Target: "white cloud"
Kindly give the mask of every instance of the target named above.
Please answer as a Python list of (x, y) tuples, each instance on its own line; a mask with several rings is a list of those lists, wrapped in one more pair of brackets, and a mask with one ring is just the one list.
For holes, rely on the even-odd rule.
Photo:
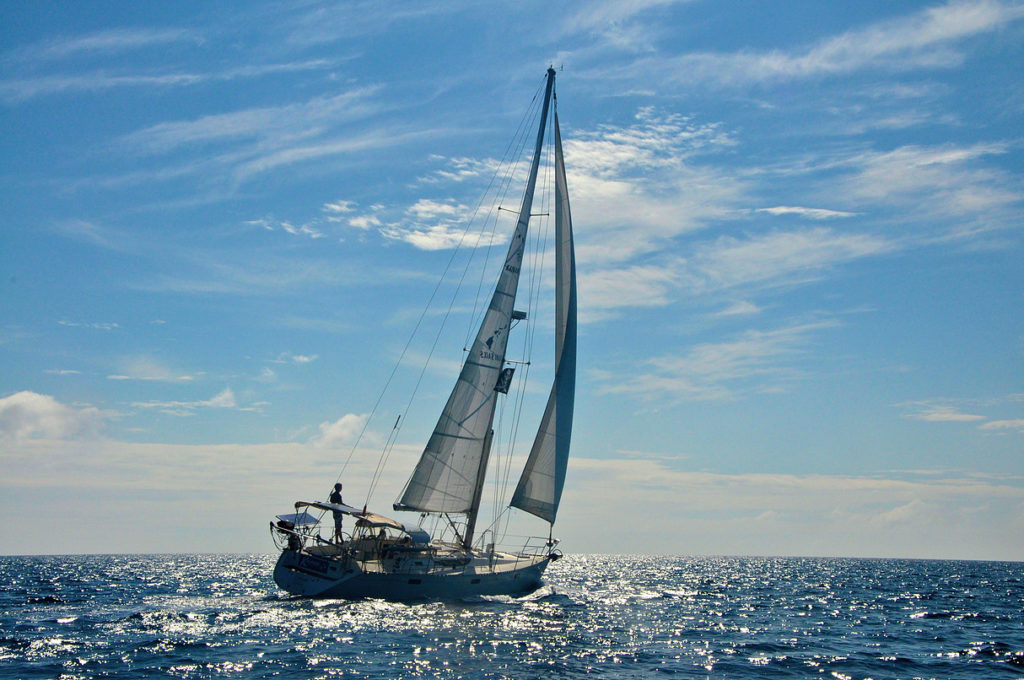
[[(1019, 534), (1024, 495), (1018, 478), (974, 476), (947, 470), (868, 475), (751, 473), (729, 474), (686, 470), (664, 453), (628, 452), (610, 459), (572, 457), (556, 530), (567, 553), (656, 551), (667, 554), (817, 555), (1024, 560)], [(8, 517), (19, 518), (19, 493), (50, 498), (57, 517), (54, 531), (16, 538), (19, 522), (13, 521), (0, 526), (0, 539), (24, 553), (195, 550), (252, 552), (269, 549), (265, 523), (300, 499), (325, 498), (342, 465), (337, 452), (298, 443), (197, 445), (154, 444), (97, 440), (90, 444), (31, 440), (18, 447), (0, 448), (6, 474), (0, 480), (0, 502)], [(380, 451), (359, 449), (342, 471), (347, 501), (379, 510), (389, 507), (420, 452), (416, 446), (396, 447), (373, 496), (367, 497)], [(114, 537), (88, 532), (89, 522), (135, 498), (140, 490), (159, 493), (160, 504), (139, 504)], [(200, 531), (212, 514), (223, 519), (223, 535)], [(621, 508), (657, 508), (638, 523), (636, 513), (622, 513)], [(73, 511), (83, 497), (96, 498), (87, 514)], [(73, 478), (76, 494), (60, 493)], [(606, 502), (609, 488), (616, 489), (616, 504)], [(537, 530), (525, 521), (526, 532)]]
[(32, 438), (62, 439), (85, 436), (94, 436), (102, 424), (104, 416), (99, 410), (93, 407), (75, 407), (62, 404), (51, 396), (27, 391), (22, 391), (7, 397), (0, 399), (0, 437), (21, 440)]
[(580, 310), (582, 322), (601, 320), (613, 316), (615, 310), (667, 305), (672, 299), (672, 294), (678, 282), (677, 272), (673, 268), (653, 265), (638, 265), (634, 266), (583, 272), (579, 279), (580, 296), (587, 300), (587, 305)]
[(580, 132), (564, 140), (566, 163), (570, 167), (569, 186), (575, 223), (587, 226), (577, 234), (577, 250), (581, 262), (594, 264), (626, 262), (642, 254), (663, 251), (676, 236), (704, 228), (713, 221), (732, 217), (743, 199), (747, 184), (733, 172), (724, 172), (710, 165), (696, 163), (697, 156), (713, 150), (732, 147), (735, 143), (716, 123), (699, 124), (684, 116), (668, 114), (645, 108), (639, 111), (633, 124), (628, 126), (603, 126), (591, 133)]
[(352, 212), (355, 209), (356, 203), (352, 201), (344, 200), (338, 200), (332, 203), (325, 203), (322, 207), (322, 211), (324, 212), (336, 214), (344, 214)]
[[(567, 540), (562, 549), (581, 544), (587, 549), (613, 552), (649, 551), (652, 544), (664, 553), (906, 557), (1024, 559), (1024, 547), (1017, 538), (1022, 522), (1006, 519), (1020, 516), (1024, 501), (1024, 489), (1017, 478), (980, 478), (955, 471), (927, 471), (923, 474), (886, 472), (873, 475), (749, 473), (731, 474), (683, 470), (676, 464), (645, 456), (609, 459), (572, 457), (559, 517), (559, 534)], [(616, 507), (655, 507), (658, 511), (639, 524), (630, 513), (608, 511), (607, 488), (616, 488)]]
[(804, 353), (816, 333), (837, 326), (836, 322), (827, 320), (794, 325), (767, 331), (749, 330), (723, 342), (699, 344), (684, 354), (657, 357), (646, 360), (647, 371), (637, 373), (622, 381), (607, 380), (602, 392), (634, 394), (645, 399), (656, 399), (666, 396), (695, 401), (705, 401), (731, 399), (745, 393), (779, 390), (782, 384), (800, 375), (794, 361)]
[(455, 205), (449, 202), (440, 202), (429, 199), (421, 199), (407, 209), (407, 213), (418, 219), (433, 219), (441, 217), (457, 216), (465, 213), (466, 209), (465, 206)]
[(1008, 150), (1006, 144), (978, 144), (971, 146), (956, 146), (928, 147), (906, 146), (884, 152), (866, 151), (839, 162), (854, 171), (838, 181), (833, 190), (840, 191), (851, 200), (872, 202), (901, 209), (901, 223), (917, 224), (931, 232), (949, 230), (952, 235), (973, 236), (976, 232), (1015, 227), (1024, 195), (1015, 178), (997, 168), (980, 166), (980, 160), (987, 156), (1003, 154)]
[(132, 380), (170, 382), (189, 382), (194, 380), (195, 376), (183, 373), (172, 369), (156, 359), (148, 356), (124, 357), (120, 362), (118, 368), (120, 372), (106, 377), (112, 380)]
[(132, 407), (147, 409), (155, 409), (169, 415), (188, 417), (195, 415), (198, 408), (237, 408), (238, 406), (234, 393), (230, 388), (226, 388), (209, 400), (185, 401), (137, 401), (132, 403)]
[(353, 444), (363, 430), (368, 416), (364, 414), (347, 414), (333, 422), (324, 422), (319, 425), (319, 435), (310, 442), (319, 447), (334, 448)]
[(381, 220), (377, 217), (372, 215), (365, 215), (351, 218), (348, 220), (348, 224), (353, 227), (364, 230), (367, 230), (372, 228), (381, 226), (382, 224)]
[(49, 41), (17, 49), (3, 54), (4, 58), (21, 61), (59, 60), (71, 57), (80, 58), (84, 54), (104, 54), (136, 50), (153, 46), (162, 46), (175, 43), (201, 43), (202, 39), (195, 33), (181, 29), (166, 28), (162, 29), (134, 28), (132, 29), (113, 29), (70, 38)]
[(465, 226), (453, 223), (444, 223), (427, 226), (389, 225), (381, 229), (381, 234), (387, 238), (403, 241), (419, 249), (428, 251), (449, 249), (463, 246), (470, 247), (484, 247), (503, 244), (507, 239), (507, 235), (501, 234), (470, 234), (466, 232)]
[(158, 88), (181, 87), (211, 82), (222, 82), (240, 79), (255, 78), (278, 73), (324, 69), (334, 63), (326, 60), (310, 60), (298, 62), (245, 66), (219, 72), (175, 73), (112, 74), (104, 70), (68, 75), (27, 76), (22, 78), (0, 81), (0, 98), (9, 104), (17, 104), (37, 97), (77, 92), (97, 93), (120, 88)]
[(318, 359), (318, 355), (299, 355), (288, 352), (282, 352), (276, 359), (270, 360), (274, 363), (282, 364), (286, 363), (303, 364), (312, 363)]
[(635, 16), (653, 8), (677, 3), (679, 0), (633, 0), (629, 2), (613, 1), (589, 2), (566, 19), (565, 29), (572, 32), (579, 31), (591, 31), (605, 34), (612, 30), (619, 29), (627, 22)]
[(308, 142), (298, 143), (294, 139), (286, 138), (279, 140), (268, 152), (261, 148), (258, 155), (240, 158), (234, 154), (230, 154), (221, 159), (227, 165), (231, 166), (230, 176), (235, 185), (243, 183), (255, 176), (269, 172), (283, 166), (293, 165), (332, 156), (362, 153), (377, 149), (400, 146), (415, 139), (433, 136), (436, 132), (428, 130), (405, 132), (381, 129), (358, 134), (349, 134), (327, 138), (321, 136)]
[[(941, 6), (927, 8), (912, 16), (882, 21), (862, 29), (850, 31), (821, 41), (814, 45), (800, 50), (745, 51), (731, 54), (715, 53), (695, 53), (678, 57), (654, 72), (669, 72), (673, 80), (691, 82), (698, 80), (715, 85), (739, 85), (754, 82), (777, 81), (847, 73), (868, 68), (894, 70), (946, 68), (962, 64), (962, 54), (953, 48), (957, 42), (996, 30), (1024, 16), (1024, 5), (981, 0), (964, 2), (950, 2)], [(628, 69), (650, 68), (645, 60)]]
[(760, 314), (763, 310), (752, 302), (746, 301), (737, 301), (726, 308), (716, 313), (715, 316), (724, 317), (729, 317), (753, 315)]
[(820, 278), (822, 271), (833, 266), (860, 258), (893, 252), (900, 247), (898, 243), (871, 234), (843, 233), (823, 227), (791, 232), (777, 231), (741, 239), (731, 236), (725, 236), (696, 248), (696, 253), (681, 266), (690, 285), (696, 292), (725, 289), (742, 286), (767, 286), (786, 285)]
[(762, 212), (774, 215), (782, 215), (793, 214), (812, 219), (821, 220), (856, 216), (857, 213), (817, 208), (812, 208), (789, 206), (778, 206), (774, 207), (756, 209), (756, 212)]
[(120, 326), (115, 322), (76, 322), (65, 320), (61, 320), (57, 322), (62, 326), (84, 328), (109, 331), (117, 328)]
[(431, 159), (444, 161), (446, 165), (445, 169), (438, 170), (429, 175), (419, 178), (420, 182), (431, 184), (446, 182), (460, 182), (492, 176), (499, 169), (501, 164), (496, 159), (477, 159), (465, 157), (447, 158), (435, 154)]
[[(126, 148), (142, 153), (157, 154), (172, 151), (180, 147), (250, 139), (260, 141), (258, 152), (265, 152), (269, 149), (282, 148), (293, 145), (297, 142), (321, 135), (325, 126), (336, 126), (341, 122), (366, 117), (376, 109), (369, 101), (379, 90), (376, 86), (355, 89), (328, 97), (317, 97), (304, 102), (274, 107), (254, 108), (204, 116), (197, 119), (162, 123), (130, 133), (120, 140)], [(324, 210), (331, 212), (348, 212), (344, 208), (352, 206), (347, 200), (324, 204)]]
[(225, 388), (224, 390), (206, 402), (201, 402), (202, 405), (217, 408), (235, 408), (237, 405), (233, 391), (229, 388)]
[(930, 422), (967, 422), (985, 420), (986, 416), (974, 414), (963, 413), (953, 405), (924, 401), (906, 402), (898, 406), (912, 408), (916, 410), (904, 417), (908, 418)]
[(1024, 419), (1012, 419), (1010, 420), (995, 420), (984, 424), (980, 426), (980, 429), (989, 430), (1001, 430), (1005, 429), (1016, 430), (1024, 433)]

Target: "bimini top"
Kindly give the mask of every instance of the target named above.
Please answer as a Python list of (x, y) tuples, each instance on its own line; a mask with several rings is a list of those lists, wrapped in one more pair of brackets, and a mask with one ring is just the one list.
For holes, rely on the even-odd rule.
[(431, 538), (428, 532), (416, 525), (409, 525), (379, 514), (367, 512), (358, 515), (357, 526), (374, 528), (383, 527), (395, 529), (403, 532), (407, 534), (411, 537), (413, 543), (429, 543)]
[(343, 504), (338, 504), (326, 502), (313, 502), (297, 501), (294, 505), (297, 511), (301, 507), (311, 507), (323, 510), (339, 511), (346, 514), (357, 515), (362, 514), (362, 510), (354, 507)]
[(337, 511), (357, 517), (357, 526), (374, 528), (383, 527), (391, 528), (408, 534), (414, 543), (429, 543), (431, 538), (428, 532), (416, 525), (409, 525), (379, 514), (368, 512), (343, 504), (338, 504), (326, 502), (309, 502), (299, 501), (294, 504), (297, 511), (300, 507), (310, 507), (325, 510)]

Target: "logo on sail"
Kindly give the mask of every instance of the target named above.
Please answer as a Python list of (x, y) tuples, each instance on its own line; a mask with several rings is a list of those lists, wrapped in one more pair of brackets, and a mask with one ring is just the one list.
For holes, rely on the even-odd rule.
[(495, 352), (494, 343), (506, 329), (503, 327), (498, 327), (484, 343), (486, 346), (486, 350), (480, 350), (480, 357), (484, 359), (496, 360), (500, 360), (501, 357)]

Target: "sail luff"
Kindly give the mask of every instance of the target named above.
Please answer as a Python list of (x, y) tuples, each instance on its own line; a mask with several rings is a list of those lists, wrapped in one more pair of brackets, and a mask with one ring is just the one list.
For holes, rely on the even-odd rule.
[(556, 362), (555, 377), (532, 449), (510, 504), (553, 523), (556, 516), (564, 484), (571, 437), (575, 389), (577, 320), (575, 262), (572, 227), (557, 111), (554, 117), (555, 138), (556, 214)]
[(472, 538), (471, 531), (483, 486), (486, 440), (493, 421), (497, 395), (494, 388), (504, 364), (505, 355), (526, 240), (554, 79), (554, 71), (549, 69), (534, 153), (516, 227), (490, 303), (460, 374), (423, 453), (395, 509), (428, 512), (468, 513), (470, 529), (465, 537), (467, 547)]

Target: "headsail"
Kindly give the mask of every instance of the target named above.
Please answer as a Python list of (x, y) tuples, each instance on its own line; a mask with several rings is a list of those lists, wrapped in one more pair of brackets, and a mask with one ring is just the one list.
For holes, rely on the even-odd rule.
[(554, 70), (549, 70), (534, 154), (517, 224), (490, 304), (457, 381), (420, 459), (395, 509), (429, 512), (470, 513), (470, 520), (465, 541), (470, 542), (475, 511), (479, 504), (487, 460), (489, 438), (497, 397), (495, 389), (504, 366), (505, 354), (526, 240), (533, 198), (554, 78)]
[(574, 405), (576, 361), (577, 310), (574, 248), (571, 219), (557, 111), (554, 118), (556, 154), (555, 164), (556, 238), (556, 368), (554, 380), (541, 423), (528, 460), (510, 504), (554, 523), (563, 488), (568, 460)]

